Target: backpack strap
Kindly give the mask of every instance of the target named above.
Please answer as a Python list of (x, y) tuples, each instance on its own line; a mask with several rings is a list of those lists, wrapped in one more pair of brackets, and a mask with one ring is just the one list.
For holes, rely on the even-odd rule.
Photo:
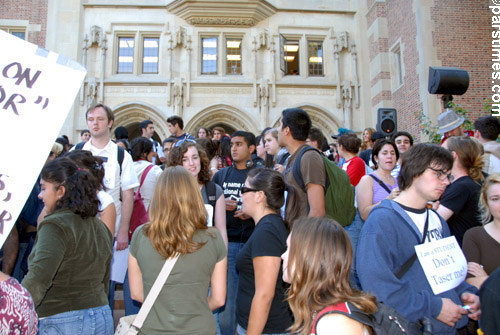
[(146, 177), (149, 172), (153, 167), (155, 165), (150, 164), (144, 171), (141, 178), (140, 184), (138, 189), (138, 193), (140, 193), (141, 188), (144, 182)]
[(213, 210), (213, 220), (215, 219), (215, 215), (216, 197), (216, 185), (214, 182), (210, 181), (208, 181), (205, 185), (205, 193), (208, 201), (211, 206), (212, 204)]
[[(302, 157), (304, 153), (311, 150), (315, 150), (319, 154), (318, 150), (310, 146), (305, 146), (299, 153), (293, 163), (292, 171), (293, 175), (294, 178), (301, 189), (305, 192), (307, 192), (306, 186), (304, 183), (303, 177), (300, 168), (300, 164)], [(325, 191), (326, 193), (327, 186), (325, 187)]]
[(226, 179), (229, 172), (229, 169), (232, 167), (230, 166), (226, 167), (225, 167), (219, 170), (220, 176), (219, 180), (221, 184), (220, 183), (221, 188), (223, 184)]
[(372, 174), (367, 174), (375, 181), (386, 191), (387, 191), (390, 195), (391, 191), (388, 186), (379, 179)]
[[(122, 165), (124, 158), (124, 154), (125, 150), (122, 147), (118, 146), (117, 147), (118, 149), (117, 154), (117, 158), (120, 168), (120, 177), (122, 173)], [(79, 142), (79, 143), (75, 145), (75, 149), (79, 150), (83, 150), (84, 145), (88, 142)]]

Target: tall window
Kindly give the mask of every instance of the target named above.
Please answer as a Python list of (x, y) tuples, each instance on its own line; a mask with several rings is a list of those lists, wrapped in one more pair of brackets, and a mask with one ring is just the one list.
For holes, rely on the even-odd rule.
[(284, 59), (283, 65), (284, 65), (282, 69), (286, 75), (299, 75), (300, 73), (299, 45), (299, 40), (287, 40), (286, 38), (282, 38), (283, 52), (283, 61)]
[(404, 65), (401, 44), (399, 41), (393, 45), (393, 46), (390, 50), (390, 57), (391, 55), (390, 63), (391, 85), (393, 92), (400, 88), (404, 83)]
[(142, 73), (158, 73), (159, 53), (159, 38), (155, 37), (145, 37), (143, 40), (143, 52)]
[(211, 37), (209, 38), (202, 38), (202, 65), (201, 74), (217, 74), (217, 37)]
[(241, 45), (242, 39), (226, 39), (226, 63), (227, 65), (226, 70), (226, 74), (242, 74), (241, 67)]
[(323, 76), (323, 47), (322, 42), (314, 41), (308, 41), (308, 68), (309, 76)]
[(134, 55), (134, 37), (120, 37), (119, 40), (118, 63), (118, 68), (117, 73), (133, 73)]

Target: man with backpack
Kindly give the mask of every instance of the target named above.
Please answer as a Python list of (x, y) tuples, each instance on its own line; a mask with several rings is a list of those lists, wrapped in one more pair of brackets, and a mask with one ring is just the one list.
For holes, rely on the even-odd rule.
[[(450, 152), (434, 144), (423, 143), (414, 146), (404, 154), (398, 181), (401, 194), (393, 200), (384, 200), (372, 210), (362, 229), (355, 257), (355, 267), (362, 290), (370, 292), (376, 296), (378, 300), (393, 308), (411, 322), (416, 322), (424, 318), (430, 319), (433, 334), (457, 334), (457, 330), (467, 326), (468, 317), (476, 321), (481, 313), (476, 288), (467, 283), (456, 274), (462, 272), (451, 264), (456, 262), (460, 266), (457, 255), (451, 253), (452, 248), (460, 252), (458, 245), (453, 240), (441, 241), (450, 236), (450, 229), (444, 220), (431, 207), (428, 203), (439, 199), (450, 181), (453, 158)], [(430, 255), (436, 259), (432, 264), (421, 263), (418, 257)], [(451, 261), (439, 262), (442, 248), (446, 251), (442, 257), (450, 257)], [(417, 254), (417, 248), (426, 246), (431, 252)], [(436, 264), (439, 268), (439, 277), (425, 274), (436, 269)], [(453, 286), (436, 286), (453, 281)], [(440, 246), (445, 241), (447, 248)], [(443, 268), (446, 263), (451, 268)]]
[[(106, 192), (112, 196), (116, 211), (115, 235), (116, 245), (116, 250), (123, 250), (128, 248), (129, 240), (128, 234), (131, 215), (132, 215), (134, 199), (134, 188), (139, 186), (139, 182), (133, 166), (133, 162), (129, 153), (124, 150), (111, 140), (111, 131), (114, 121), (114, 115), (110, 107), (103, 104), (97, 104), (90, 107), (86, 113), (87, 124), (91, 134), (90, 140), (82, 145), (80, 143), (75, 146), (75, 149), (81, 149), (90, 151), (94, 155), (103, 159), (105, 172), (104, 183), (107, 189)], [(126, 314), (133, 314), (138, 312), (138, 303), (135, 307), (127, 308), (131, 300), (127, 285), (124, 285), (124, 296), (125, 300)], [(112, 306), (114, 299), (114, 281), (110, 287), (110, 303)]]
[[(325, 215), (325, 195), (326, 175), (323, 160), (320, 154), (313, 150), (303, 153), (300, 162), (300, 169), (306, 190), (301, 187), (296, 180), (293, 174), (293, 169), (297, 156), (304, 148), (309, 146), (305, 142), (308, 137), (311, 126), (311, 120), (307, 112), (298, 108), (290, 108), (282, 111), (282, 115), (277, 129), (279, 145), (285, 147), (290, 154), (289, 160), (284, 172), (285, 182), (295, 188), (300, 201), (299, 216), (321, 217)], [(289, 214), (292, 209), (287, 206), (285, 214)]]

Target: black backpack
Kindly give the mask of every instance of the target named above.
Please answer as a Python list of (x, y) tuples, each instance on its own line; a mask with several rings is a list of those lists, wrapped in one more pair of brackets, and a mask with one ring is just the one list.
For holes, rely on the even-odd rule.
[[(120, 168), (120, 176), (122, 173), (122, 165), (124, 158), (124, 154), (125, 150), (120, 146), (117, 146), (118, 149), (117, 154), (117, 158)], [(83, 150), (83, 148), (86, 143), (87, 142), (81, 142), (75, 145), (75, 149), (79, 150)]]
[(377, 302), (377, 312), (370, 314), (362, 311), (352, 304), (346, 302), (347, 310), (339, 309), (335, 308), (338, 306), (329, 306), (318, 313), (318, 314), (314, 321), (313, 330), (315, 331), (317, 323), (324, 315), (334, 313), (342, 314), (363, 324), (373, 329), (375, 335), (430, 335), (432, 332), (430, 320), (426, 318), (422, 321), (415, 322), (411, 322), (398, 313), (395, 309), (380, 302)]

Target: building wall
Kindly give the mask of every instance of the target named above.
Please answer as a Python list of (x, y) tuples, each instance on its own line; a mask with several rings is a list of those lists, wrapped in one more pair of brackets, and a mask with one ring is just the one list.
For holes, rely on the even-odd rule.
[(24, 30), (28, 41), (43, 47), (45, 47), (45, 43), (47, 26), (47, 14), (48, 0), (2, 0), (0, 3), (0, 28), (4, 29), (9, 28), (17, 31)]

